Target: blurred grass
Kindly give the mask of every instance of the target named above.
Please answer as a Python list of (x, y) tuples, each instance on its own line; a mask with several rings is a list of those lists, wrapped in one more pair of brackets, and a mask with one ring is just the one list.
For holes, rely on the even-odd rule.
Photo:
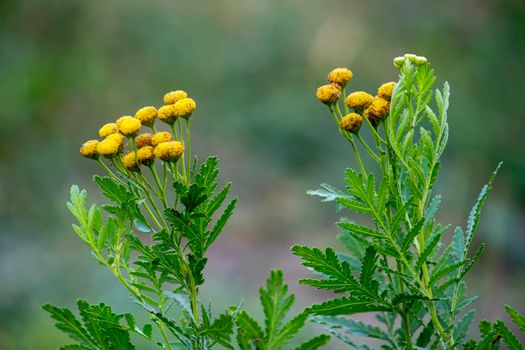
[(201, 158), (217, 153), (221, 159), (223, 181), (233, 181), (240, 203), (232, 222), (211, 253), (206, 296), (221, 305), (236, 304), (243, 297), (248, 307), (257, 307), (256, 292), (271, 267), (283, 267), (303, 307), (325, 296), (295, 284), (296, 279), (308, 273), (287, 250), (294, 242), (323, 246), (335, 242), (335, 209), (306, 196), (305, 191), (323, 181), (342, 186), (342, 171), (354, 162), (344, 141), (340, 139), (324, 107), (315, 101), (314, 92), (331, 68), (345, 65), (355, 71), (351, 89), (373, 91), (380, 83), (395, 79), (397, 73), (391, 63), (393, 57), (409, 51), (428, 56), (441, 82), (448, 80), (452, 87), (450, 118), (451, 136), (438, 189), (444, 196), (441, 220), (462, 225), (477, 192), (499, 160), (506, 162), (482, 219), (479, 240), (489, 241), (489, 250), (472, 273), (470, 291), (481, 295), (478, 307), (480, 316), (492, 319), (503, 316), (503, 302), (525, 310), (525, 259), (522, 253), (525, 242), (525, 164), (523, 160), (525, 121), (523, 102), (525, 80), (525, 7), (521, 1), (480, 0), (428, 2), (414, 1), (350, 1), (274, 0), (174, 1), (0, 0), (0, 263), (0, 349), (54, 349), (64, 340), (39, 307), (46, 302), (70, 306), (78, 296), (94, 301), (108, 299), (119, 312), (130, 306), (125, 293), (91, 258), (69, 229), (72, 221), (64, 206), (71, 183), (93, 189), (90, 178), (99, 168), (78, 156), (80, 142), (96, 135), (99, 125), (149, 104), (160, 104), (163, 92), (182, 87), (197, 99), (198, 109), (194, 117), (195, 149)]

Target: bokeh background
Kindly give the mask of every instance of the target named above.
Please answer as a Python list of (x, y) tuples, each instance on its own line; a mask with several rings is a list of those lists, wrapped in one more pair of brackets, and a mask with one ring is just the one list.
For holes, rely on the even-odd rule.
[[(212, 251), (203, 296), (222, 308), (244, 299), (247, 308), (258, 310), (257, 287), (264, 282), (270, 268), (284, 268), (291, 289), (298, 294), (298, 306), (306, 306), (328, 296), (296, 284), (297, 279), (309, 274), (288, 250), (295, 243), (323, 246), (335, 244), (337, 215), (332, 204), (323, 204), (304, 193), (324, 181), (343, 188), (342, 170), (353, 163), (350, 150), (338, 133), (324, 106), (315, 101), (314, 92), (331, 68), (344, 65), (355, 71), (351, 89), (374, 91), (381, 82), (397, 79), (391, 58), (409, 52), (427, 56), (438, 73), (439, 84), (448, 79), (453, 89), (449, 116), (451, 133), (438, 190), (444, 196), (440, 220), (463, 226), (469, 210), (488, 175), (501, 159), (505, 164), (485, 208), (476, 242), (488, 241), (488, 250), (469, 277), (471, 293), (481, 295), (477, 305), (479, 317), (493, 320), (503, 316), (504, 302), (525, 311), (525, 83), (525, 6), (522, 0), (365, 1), (307, 0), (202, 0), (198, 1), (130, 0), (103, 1), (95, 0), (0, 0), (0, 349), (54, 349), (66, 341), (39, 306), (47, 302), (71, 306), (79, 296), (93, 302), (108, 300), (120, 313), (130, 307), (126, 292), (96, 263), (69, 227), (73, 220), (64, 206), (71, 183), (91, 190), (91, 200), (100, 199), (90, 179), (99, 169), (94, 162), (80, 158), (78, 148), (83, 141), (96, 135), (99, 125), (148, 104), (160, 104), (164, 92), (179, 88), (189, 91), (199, 106), (193, 118), (194, 146), (201, 159), (213, 153), (221, 157), (222, 181), (232, 181), (239, 200), (237, 212)], [(345, 348), (335, 340), (330, 349)]]

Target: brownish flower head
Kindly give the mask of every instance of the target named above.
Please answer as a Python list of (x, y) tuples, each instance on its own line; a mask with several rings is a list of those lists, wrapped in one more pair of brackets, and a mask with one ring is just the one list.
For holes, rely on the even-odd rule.
[(373, 126), (377, 126), (380, 122), (388, 116), (390, 107), (390, 103), (382, 98), (377, 96), (376, 96), (370, 104), (366, 109), (365, 114)]
[(365, 108), (373, 101), (374, 97), (368, 93), (367, 93), (363, 91), (356, 91), (348, 95), (345, 101), (345, 104), (356, 111), (361, 111)]
[(317, 99), (323, 103), (328, 105), (332, 105), (337, 102), (340, 96), (340, 89), (338, 85), (332, 84), (327, 84), (329, 85), (324, 85), (319, 87), (317, 90), (316, 95)]
[(80, 153), (83, 157), (92, 159), (96, 159), (98, 156), (97, 147), (100, 141), (96, 140), (90, 140), (88, 141), (87, 141), (82, 145), (80, 149)]
[(358, 133), (361, 127), (363, 119), (361, 115), (356, 113), (349, 113), (341, 119), (340, 124), (341, 129), (353, 133)]
[(390, 102), (394, 87), (396, 83), (394, 82), (388, 82), (383, 84), (378, 88), (377, 95), (380, 97)]
[(137, 148), (141, 148), (147, 146), (152, 146), (152, 137), (153, 135), (149, 133), (141, 133), (143, 134), (139, 134), (135, 139), (135, 141)]
[(333, 84), (336, 84), (342, 88), (344, 88), (352, 78), (353, 74), (349, 69), (345, 68), (337, 68), (333, 70), (328, 74), (328, 81)]

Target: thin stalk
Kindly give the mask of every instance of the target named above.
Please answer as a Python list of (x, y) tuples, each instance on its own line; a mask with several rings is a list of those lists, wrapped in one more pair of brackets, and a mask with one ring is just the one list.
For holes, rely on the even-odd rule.
[(191, 152), (191, 125), (189, 117), (186, 120), (186, 134), (187, 154), (187, 169), (189, 173), (190, 182), (192, 177), (191, 170), (191, 159), (192, 161)]
[(357, 138), (361, 143), (364, 147), (368, 153), (377, 163), (382, 164), (382, 162), (379, 156), (370, 148), (366, 142), (361, 136), (358, 132), (357, 134), (355, 134)]
[(161, 201), (162, 201), (165, 208), (169, 207), (168, 206), (166, 199), (165, 189), (161, 183), (160, 179), (159, 178), (155, 167), (154, 164), (150, 166), (149, 167), (149, 168), (153, 176), (155, 182), (160, 192), (159, 191), (160, 196), (158, 196)]

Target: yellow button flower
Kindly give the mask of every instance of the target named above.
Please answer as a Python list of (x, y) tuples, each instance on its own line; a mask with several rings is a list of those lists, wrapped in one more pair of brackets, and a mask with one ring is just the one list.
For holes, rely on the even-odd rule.
[(318, 88), (316, 94), (317, 99), (323, 103), (328, 104), (326, 105), (331, 105), (337, 102), (340, 96), (340, 90), (337, 85), (331, 84), (327, 84), (329, 85), (324, 85)]
[(154, 148), (151, 146), (144, 146), (137, 151), (137, 155), (138, 161), (139, 163), (144, 165), (149, 166), (154, 162), (155, 157), (154, 152)]
[(352, 78), (353, 74), (349, 69), (345, 68), (337, 68), (333, 70), (328, 74), (328, 80), (330, 83), (339, 85), (342, 88), (344, 88)]
[(84, 157), (92, 159), (96, 159), (98, 157), (97, 148), (99, 141), (97, 140), (88, 140), (81, 146), (80, 150), (80, 154)]
[(130, 137), (135, 136), (139, 131), (141, 127), (141, 123), (140, 120), (130, 116), (125, 116), (118, 119), (117, 123), (119, 131), (119, 132), (125, 136)]
[(345, 130), (352, 133), (358, 133), (361, 127), (363, 119), (361, 115), (356, 113), (349, 113), (341, 119), (340, 124), (341, 129)]
[(380, 97), (390, 102), (393, 90), (396, 83), (394, 82), (388, 82), (383, 84), (378, 88), (377, 95)]
[(168, 142), (164, 142), (159, 144), (154, 150), (155, 157), (168, 162), (173, 161), (177, 161), (181, 156), (184, 152), (184, 146), (182, 142), (176, 141), (170, 141)]
[(106, 138), (106, 139), (98, 143), (97, 148), (97, 152), (101, 155), (108, 158), (112, 158), (116, 156), (119, 152), (120, 147), (119, 143), (111, 139)]
[(116, 123), (106, 123), (108, 124), (104, 124), (99, 130), (99, 133), (100, 137), (104, 138), (111, 134), (118, 132), (118, 127)]
[(348, 107), (352, 108), (357, 111), (361, 111), (362, 109), (367, 107), (373, 100), (374, 98), (373, 96), (363, 91), (355, 91), (357, 92), (353, 92), (346, 97), (345, 103)]
[(117, 143), (121, 149), (123, 147), (125, 139), (124, 135), (123, 135), (119, 133), (109, 134), (105, 139), (107, 140), (111, 140)]
[(139, 169), (139, 165), (137, 162), (137, 156), (135, 152), (130, 152), (125, 154), (125, 155), (121, 157), (122, 163), (127, 170), (132, 171), (138, 171)]
[(153, 125), (154, 121), (157, 116), (157, 110), (155, 107), (151, 106), (147, 106), (139, 109), (135, 114), (135, 118), (139, 120), (143, 126), (144, 125), (150, 127)]
[(171, 141), (172, 137), (172, 135), (168, 132), (156, 132), (152, 137), (151, 142), (154, 147), (164, 142), (166, 142)]
[(159, 108), (158, 110), (157, 117), (162, 121), (170, 125), (174, 123), (174, 122), (177, 118), (173, 104), (169, 104), (171, 105), (166, 105)]
[(171, 91), (164, 95), (164, 104), (167, 105), (174, 104), (178, 101), (180, 100), (188, 97), (188, 95), (185, 91), (181, 90), (174, 90), (176, 91)]
[(152, 146), (152, 137), (153, 135), (149, 133), (141, 133), (143, 134), (139, 134), (135, 139), (135, 143), (138, 149), (146, 146)]
[(191, 116), (192, 112), (196, 109), (196, 103), (193, 99), (189, 98), (184, 98), (174, 103), (173, 107), (175, 114), (177, 117), (181, 117), (187, 119)]

